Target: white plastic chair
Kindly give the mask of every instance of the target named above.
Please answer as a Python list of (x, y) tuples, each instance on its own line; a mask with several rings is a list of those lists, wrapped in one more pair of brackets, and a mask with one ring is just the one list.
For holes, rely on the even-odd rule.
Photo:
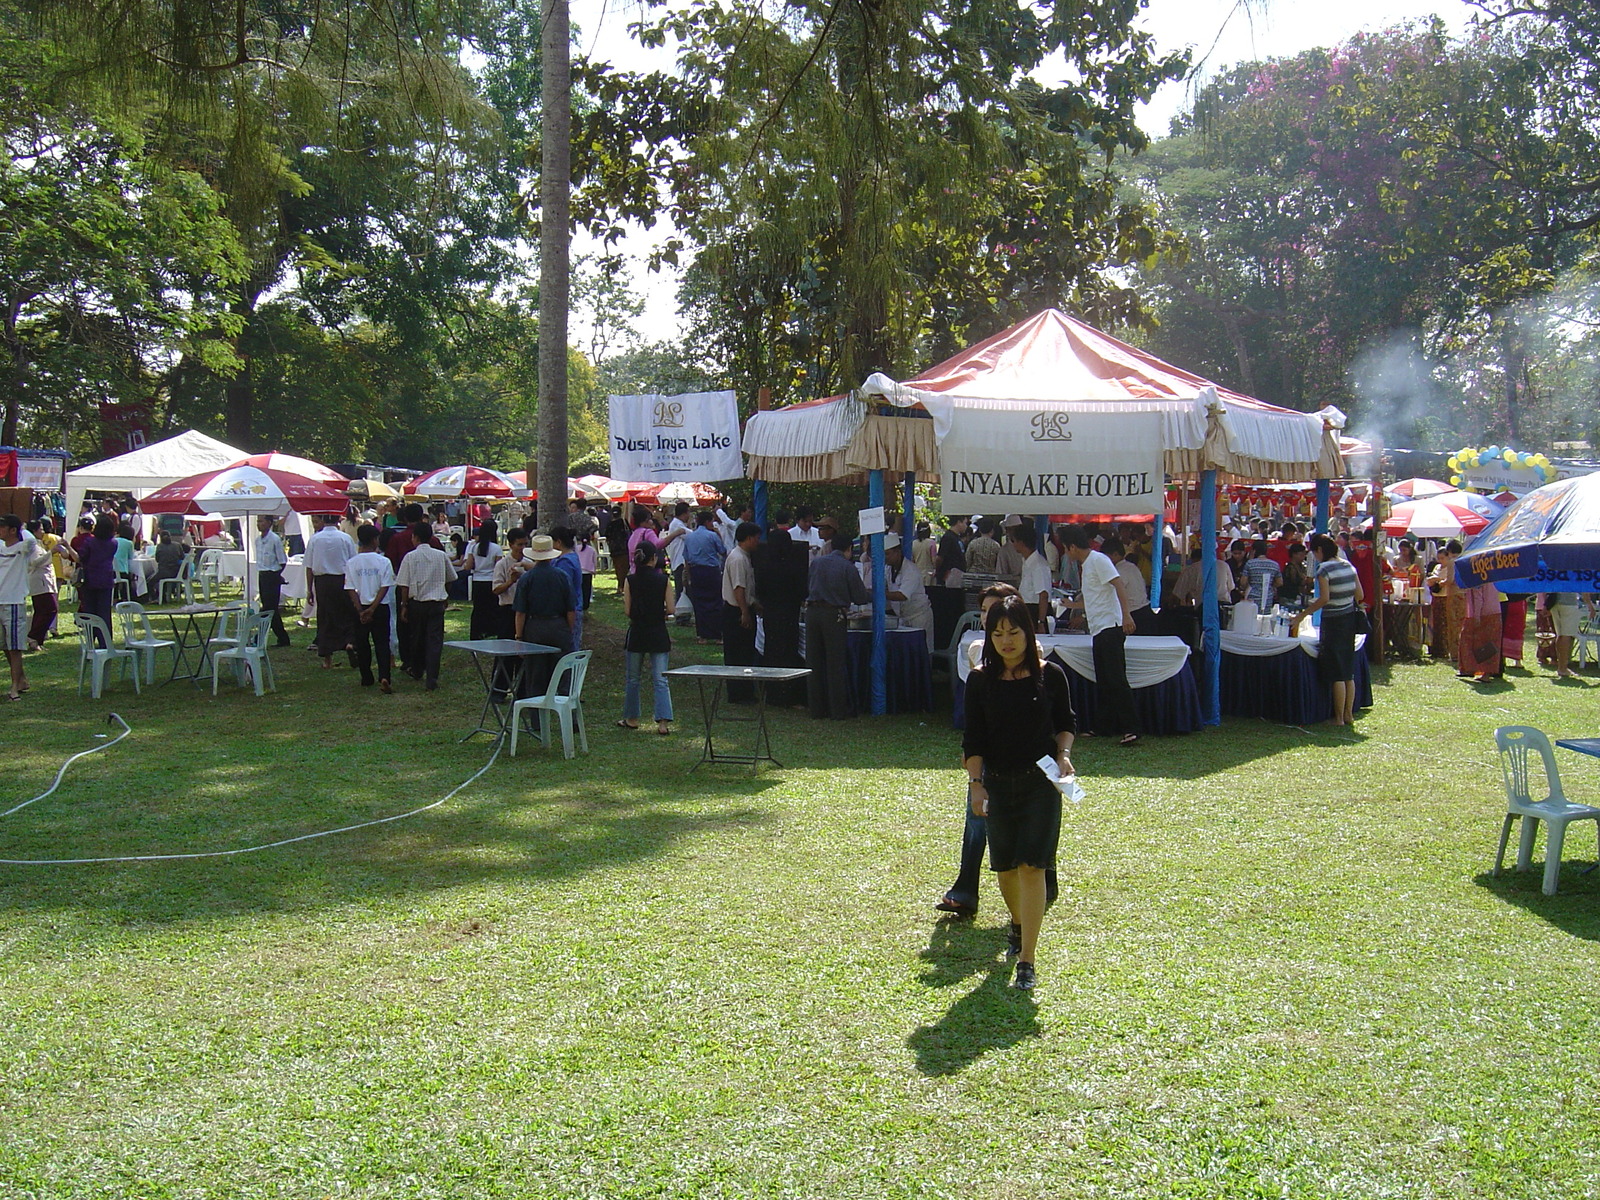
[(1600, 665), (1600, 618), (1588, 613), (1585, 605), (1580, 631), (1575, 640), (1575, 665), (1580, 669), (1585, 667), (1591, 654)]
[(176, 648), (176, 640), (158, 638), (151, 627), (144, 607), (136, 602), (126, 601), (115, 604), (114, 611), (122, 625), (123, 639), (123, 648), (136, 651), (142, 657), (145, 668), (146, 682), (153, 685), (155, 681), (155, 656), (158, 651)]
[(224, 551), (218, 548), (211, 548), (203, 551), (200, 556), (198, 568), (195, 573), (195, 577), (202, 591), (205, 602), (211, 602), (213, 589), (221, 590), (221, 562)]
[(185, 556), (177, 576), (161, 580), (158, 591), (158, 603), (168, 603), (168, 589), (174, 589), (182, 593), (185, 604), (193, 604), (195, 600), (195, 563), (192, 556)]
[[(1555, 895), (1566, 828), (1573, 821), (1596, 820), (1597, 846), (1600, 846), (1600, 808), (1569, 802), (1564, 795), (1548, 735), (1534, 727), (1506, 726), (1494, 730), (1508, 801), (1508, 810), (1502, 826), (1492, 874), (1498, 877), (1513, 820), (1522, 819), (1516, 869), (1525, 871), (1530, 866), (1538, 821), (1546, 823), (1546, 848), (1542, 894)], [(1533, 799), (1533, 754), (1542, 759), (1547, 795), (1542, 801)], [(1583, 872), (1595, 870), (1600, 860)]]
[(223, 651), (238, 648), (244, 641), (246, 624), (251, 613), (243, 602), (239, 601), (223, 606), (213, 636), (207, 641), (208, 651)]
[(78, 676), (78, 689), (81, 696), (86, 671), (90, 675), (91, 698), (99, 698), (102, 692), (107, 664), (121, 662), (123, 678), (128, 677), (128, 666), (132, 666), (132, 676), (136, 692), (140, 691), (139, 669), (137, 651), (115, 647), (110, 630), (101, 618), (92, 614), (78, 613), (76, 617), (80, 639), (80, 664)]
[(550, 743), (549, 720), (553, 713), (560, 720), (564, 757), (573, 758), (573, 735), (575, 726), (582, 751), (587, 755), (588, 749), (581, 694), (592, 651), (585, 650), (565, 654), (557, 663), (545, 695), (515, 701), (511, 714), (511, 755), (516, 756), (519, 733), (524, 714), (530, 710), (538, 710), (540, 723), (539, 734), (541, 742), (546, 745)]
[(241, 642), (233, 648), (219, 650), (212, 654), (213, 680), (213, 696), (217, 694), (220, 671), (224, 660), (234, 663), (239, 672), (239, 683), (243, 685), (243, 673), (248, 671), (253, 678), (256, 696), (264, 695), (264, 683), (276, 691), (273, 667), (267, 648), (272, 619), (272, 611), (247, 615), (241, 614)]
[(959, 679), (957, 656), (960, 652), (962, 638), (968, 632), (982, 629), (983, 615), (979, 610), (968, 610), (962, 612), (956, 621), (950, 641), (946, 648), (930, 652), (935, 665), (942, 664), (948, 672), (951, 683), (952, 695), (954, 695)]

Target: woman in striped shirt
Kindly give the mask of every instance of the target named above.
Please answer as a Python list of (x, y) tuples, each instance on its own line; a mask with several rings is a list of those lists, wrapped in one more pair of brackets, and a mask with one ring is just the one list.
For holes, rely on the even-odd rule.
[(1332, 691), (1332, 722), (1336, 725), (1353, 725), (1355, 690), (1355, 636), (1358, 607), (1364, 599), (1359, 578), (1354, 566), (1338, 557), (1338, 544), (1320, 533), (1311, 539), (1311, 548), (1318, 561), (1316, 576), (1317, 596), (1291, 623), (1291, 636), (1297, 636), (1301, 622), (1313, 612), (1322, 610), (1319, 643), (1319, 672)]

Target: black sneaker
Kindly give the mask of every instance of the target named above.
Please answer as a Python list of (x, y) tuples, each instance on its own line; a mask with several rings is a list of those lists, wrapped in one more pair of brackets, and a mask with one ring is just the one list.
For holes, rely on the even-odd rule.
[(1021, 990), (1033, 990), (1036, 983), (1035, 965), (1030, 962), (1019, 961), (1016, 965), (1012, 986)]
[(1020, 955), (1022, 947), (1022, 933), (1020, 924), (1012, 923), (1009, 928), (1006, 958), (1016, 958)]

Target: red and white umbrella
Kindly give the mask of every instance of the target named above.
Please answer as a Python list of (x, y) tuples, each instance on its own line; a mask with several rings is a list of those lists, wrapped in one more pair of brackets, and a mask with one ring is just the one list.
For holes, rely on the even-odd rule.
[(649, 505), (656, 504), (673, 504), (682, 501), (701, 506), (717, 503), (722, 495), (715, 489), (706, 484), (696, 482), (636, 483), (628, 485), (628, 497), (635, 502)]
[(609, 501), (619, 500), (627, 493), (628, 484), (600, 474), (589, 474), (577, 478), (576, 482), (595, 491), (603, 498)]
[[(567, 482), (568, 499), (606, 499), (603, 492), (584, 482), (583, 478), (568, 477)], [(526, 471), (510, 472), (508, 477), (519, 485), (524, 487), (528, 484)], [(537, 489), (527, 493), (533, 498), (537, 499), (538, 495)]]
[(1457, 488), (1450, 484), (1436, 480), (1416, 477), (1399, 481), (1384, 488), (1385, 492), (1392, 497), (1402, 498), (1406, 500), (1417, 500), (1458, 492)]
[(402, 487), (404, 494), (433, 499), (462, 498), (486, 500), (505, 500), (526, 497), (528, 492), (527, 486), (518, 483), (506, 474), (492, 469), (471, 465), (459, 465), (435, 470), (406, 482)]
[(1389, 517), (1383, 524), (1384, 532), (1392, 536), (1408, 534), (1419, 537), (1454, 538), (1475, 534), (1487, 526), (1501, 511), (1500, 506), (1472, 493), (1454, 492), (1447, 495), (1412, 501), (1394, 506)]
[(333, 488), (342, 490), (348, 487), (350, 479), (339, 472), (313, 460), (278, 452), (270, 452), (248, 457), (233, 465), (258, 467), (270, 470), (295, 474), (324, 483)]
[[(237, 464), (220, 469), (199, 473), (163, 487), (140, 501), (141, 512), (150, 513), (176, 513), (194, 516), (246, 517), (264, 515), (281, 518), (291, 512), (344, 514), (350, 502), (344, 492), (315, 479), (269, 467)], [(245, 552), (244, 591), (247, 602), (252, 598), (255, 581), (252, 565), (254, 539), (247, 530), (243, 542)]]
[(163, 487), (140, 501), (140, 510), (146, 513), (176, 513), (194, 516), (218, 515), (238, 517), (264, 514), (279, 518), (291, 512), (343, 514), (349, 502), (345, 493), (315, 479), (267, 467), (237, 464), (220, 469), (202, 472)]

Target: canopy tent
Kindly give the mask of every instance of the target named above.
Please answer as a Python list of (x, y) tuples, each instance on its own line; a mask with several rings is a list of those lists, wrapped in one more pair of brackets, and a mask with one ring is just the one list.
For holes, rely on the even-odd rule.
[[(1164, 468), (1170, 476), (1192, 476), (1214, 468), (1225, 481), (1276, 482), (1336, 478), (1342, 474), (1338, 432), (1320, 416), (1282, 408), (1219, 387), (1051, 308), (998, 334), (901, 384), (876, 374), (852, 394), (755, 414), (745, 427), (744, 442), (750, 477), (771, 482), (862, 482), (870, 469), (915, 476), (930, 483), (939, 480), (939, 449), (955, 408), (1001, 412), (1021, 409), (1081, 413), (1157, 413), (1160, 417)], [(870, 411), (881, 404), (925, 413), (932, 421), (907, 421)]]
[[(1099, 414), (1131, 419), (1108, 437), (1103, 417), (1092, 437), (1115, 450), (1134, 445), (1168, 476), (1195, 478), (1202, 484), (1201, 525), (1204, 544), (1213, 544), (1218, 480), (1266, 483), (1316, 479), (1319, 525), (1325, 528), (1330, 480), (1343, 474), (1339, 431), (1345, 421), (1335, 408), (1311, 414), (1274, 406), (1216, 385), (1050, 308), (901, 383), (876, 373), (852, 394), (754, 414), (743, 432), (748, 474), (757, 481), (758, 520), (767, 482), (868, 482), (870, 506), (883, 505), (885, 473), (904, 478), (908, 519), (914, 481), (945, 481), (941, 452), (957, 425), (988, 430), (990, 458), (998, 457), (1021, 419), (1034, 422), (1033, 442), (1071, 443), (1065, 427), (1074, 415)], [(1205, 703), (1208, 725), (1220, 721), (1217, 669), (1220, 659), (1213, 559), (1207, 559), (1202, 589), (1208, 669)], [(872, 712), (882, 709), (884, 573), (881, 536), (872, 536), (874, 619)], [(1010, 502), (1002, 510), (1043, 514), (1071, 509), (1057, 502), (1063, 493), (1040, 490), (1026, 508)], [(1159, 477), (1142, 488), (1146, 494), (1165, 494)], [(1097, 492), (1099, 511), (1114, 493)], [(965, 470), (952, 470), (952, 478), (974, 477)], [(1012, 476), (1006, 475), (1006, 491), (1017, 492)], [(1076, 507), (1087, 503), (1080, 483)]]
[(69, 471), (66, 477), (66, 508), (69, 525), (75, 521), (88, 492), (130, 493), (137, 499), (170, 484), (203, 471), (220, 469), (248, 457), (245, 452), (194, 430), (185, 432), (116, 457)]

